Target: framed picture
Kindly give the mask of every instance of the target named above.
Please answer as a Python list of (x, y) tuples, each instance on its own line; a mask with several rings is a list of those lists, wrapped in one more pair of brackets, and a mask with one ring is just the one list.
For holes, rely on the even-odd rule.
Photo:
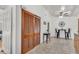
[(58, 25), (60, 27), (64, 27), (65, 26), (65, 22), (64, 21), (60, 21)]
[(46, 22), (44, 20), (43, 24), (46, 25)]

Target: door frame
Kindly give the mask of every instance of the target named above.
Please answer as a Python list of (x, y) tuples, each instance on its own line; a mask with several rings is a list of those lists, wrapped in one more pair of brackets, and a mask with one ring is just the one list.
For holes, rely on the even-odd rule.
[[(12, 54), (21, 54), (21, 48), (20, 50), (21, 44), (21, 7), (22, 9), (21, 5), (14, 5), (10, 6), (12, 7)], [(19, 40), (18, 41), (18, 39), (19, 39)]]

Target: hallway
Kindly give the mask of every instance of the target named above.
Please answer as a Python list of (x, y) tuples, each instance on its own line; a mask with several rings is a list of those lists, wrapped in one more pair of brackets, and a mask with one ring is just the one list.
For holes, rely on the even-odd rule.
[(74, 54), (75, 52), (74, 47), (74, 43), (72, 39), (67, 40), (63, 39), (60, 39), (52, 38), (50, 42), (48, 44), (44, 43), (41, 44), (36, 47), (32, 50), (27, 53), (31, 54)]

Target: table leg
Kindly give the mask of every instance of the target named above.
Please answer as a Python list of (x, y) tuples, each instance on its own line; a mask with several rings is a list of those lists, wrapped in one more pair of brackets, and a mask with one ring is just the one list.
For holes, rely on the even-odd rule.
[(49, 35), (49, 42), (50, 40), (50, 33)]
[(43, 44), (44, 42), (44, 34), (43, 36)]
[(46, 43), (48, 43), (48, 34), (46, 37)]

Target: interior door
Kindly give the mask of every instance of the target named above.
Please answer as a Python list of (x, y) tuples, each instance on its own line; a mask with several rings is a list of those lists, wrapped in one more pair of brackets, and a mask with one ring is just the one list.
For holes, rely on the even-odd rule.
[(28, 51), (33, 48), (33, 18), (34, 16), (32, 14), (28, 13), (24, 10), (22, 8), (22, 53), (26, 53)]
[(33, 13), (28, 12), (23, 9), (22, 10), (22, 43), (21, 47), (22, 45), (21, 51), (22, 49), (22, 53), (25, 53), (30, 50), (35, 46), (39, 44), (39, 39), (40, 41), (39, 36), (39, 28), (40, 30), (39, 25), (39, 21), (38, 23), (39, 19), (38, 21), (36, 17), (35, 19), (35, 15), (31, 14)]
[(40, 18), (37, 18), (37, 37), (38, 41), (37, 39), (37, 45), (40, 44)]
[(34, 46), (38, 45), (40, 42), (40, 18), (36, 17), (35, 16), (34, 23)]
[(6, 10), (5, 11), (3, 14), (3, 25), (2, 28), (3, 26), (2, 31), (2, 48), (5, 53), (11, 53), (11, 8), (9, 8)]
[(40, 44), (40, 18), (36, 18), (37, 28), (37, 33), (36, 31), (37, 37), (37, 45)]
[(37, 37), (36, 33), (37, 29), (36, 26), (37, 26), (35, 18), (33, 21), (34, 25), (34, 34), (33, 32), (34, 40), (34, 46), (36, 46), (37, 41)]
[(34, 41), (33, 43), (34, 40), (33, 37), (33, 29), (34, 31), (33, 22), (34, 16), (33, 15), (29, 15), (30, 19), (29, 17), (29, 50), (33, 48)]
[(21, 47), (22, 53), (26, 53), (29, 49), (29, 16), (30, 15), (26, 14), (25, 10), (22, 9), (22, 49)]

